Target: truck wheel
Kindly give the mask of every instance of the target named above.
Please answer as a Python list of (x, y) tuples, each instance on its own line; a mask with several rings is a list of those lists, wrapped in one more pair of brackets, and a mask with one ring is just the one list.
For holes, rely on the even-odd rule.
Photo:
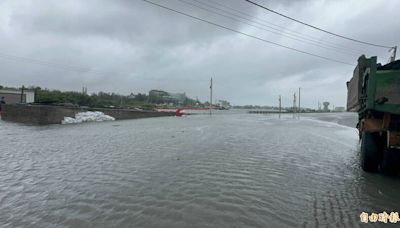
[(369, 172), (376, 172), (378, 169), (381, 159), (379, 148), (380, 142), (378, 134), (376, 133), (363, 132), (362, 134), (361, 153), (361, 166), (364, 171)]
[(381, 168), (382, 172), (388, 175), (396, 175), (399, 173), (400, 159), (400, 150), (392, 148), (385, 148), (383, 156), (383, 160), (381, 166)]

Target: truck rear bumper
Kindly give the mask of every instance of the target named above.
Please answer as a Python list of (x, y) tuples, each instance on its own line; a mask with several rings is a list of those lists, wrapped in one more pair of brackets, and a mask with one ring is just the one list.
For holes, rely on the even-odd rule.
[(372, 116), (374, 115), (368, 115), (365, 119), (361, 120), (360, 128), (359, 130), (362, 132), (362, 131), (371, 132), (383, 132), (388, 130), (391, 120), (391, 114), (385, 112), (381, 118), (376, 118)]

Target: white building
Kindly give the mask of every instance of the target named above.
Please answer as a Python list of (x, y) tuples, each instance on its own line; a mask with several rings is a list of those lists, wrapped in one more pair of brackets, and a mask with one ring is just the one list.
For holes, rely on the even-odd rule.
[[(6, 104), (25, 103), (33, 103), (35, 100), (35, 95), (34, 91), (28, 90), (24, 90), (23, 95), (21, 90), (4, 89), (0, 89), (0, 98), (3, 97), (6, 103)], [(21, 100), (21, 95), (22, 97), (22, 103)]]
[(345, 107), (335, 107), (334, 110), (336, 112), (344, 112), (345, 111)]

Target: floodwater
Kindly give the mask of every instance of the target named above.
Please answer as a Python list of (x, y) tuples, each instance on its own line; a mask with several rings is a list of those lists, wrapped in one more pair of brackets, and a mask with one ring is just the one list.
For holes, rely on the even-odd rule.
[(357, 132), (354, 127), (357, 118), (354, 113), (330, 114), (307, 114), (298, 119), (287, 113), (279, 120), (277, 116), (225, 112), (211, 117), (206, 115), (194, 115), (180, 118), (170, 117), (72, 125), (58, 125), (39, 127), (0, 122), (0, 227), (360, 227), (389, 226), (385, 224), (360, 224), (360, 212), (395, 212), (400, 210), (400, 182), (398, 178), (391, 178), (378, 174), (364, 173), (359, 166), (359, 145)]

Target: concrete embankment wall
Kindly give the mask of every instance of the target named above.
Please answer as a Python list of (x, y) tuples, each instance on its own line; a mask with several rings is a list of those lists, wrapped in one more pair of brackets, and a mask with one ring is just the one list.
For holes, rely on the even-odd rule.
[(170, 116), (174, 116), (175, 113), (168, 112), (146, 111), (141, 111), (125, 109), (112, 109), (90, 108), (79, 108), (58, 106), (40, 105), (5, 104), (7, 105), (2, 105), (2, 109), (1, 120), (28, 124), (39, 125), (56, 124), (60, 124), (64, 117), (74, 117), (77, 113), (81, 112), (90, 111), (100, 111), (107, 115), (113, 116), (116, 120), (130, 119), (143, 118), (155, 117)]

